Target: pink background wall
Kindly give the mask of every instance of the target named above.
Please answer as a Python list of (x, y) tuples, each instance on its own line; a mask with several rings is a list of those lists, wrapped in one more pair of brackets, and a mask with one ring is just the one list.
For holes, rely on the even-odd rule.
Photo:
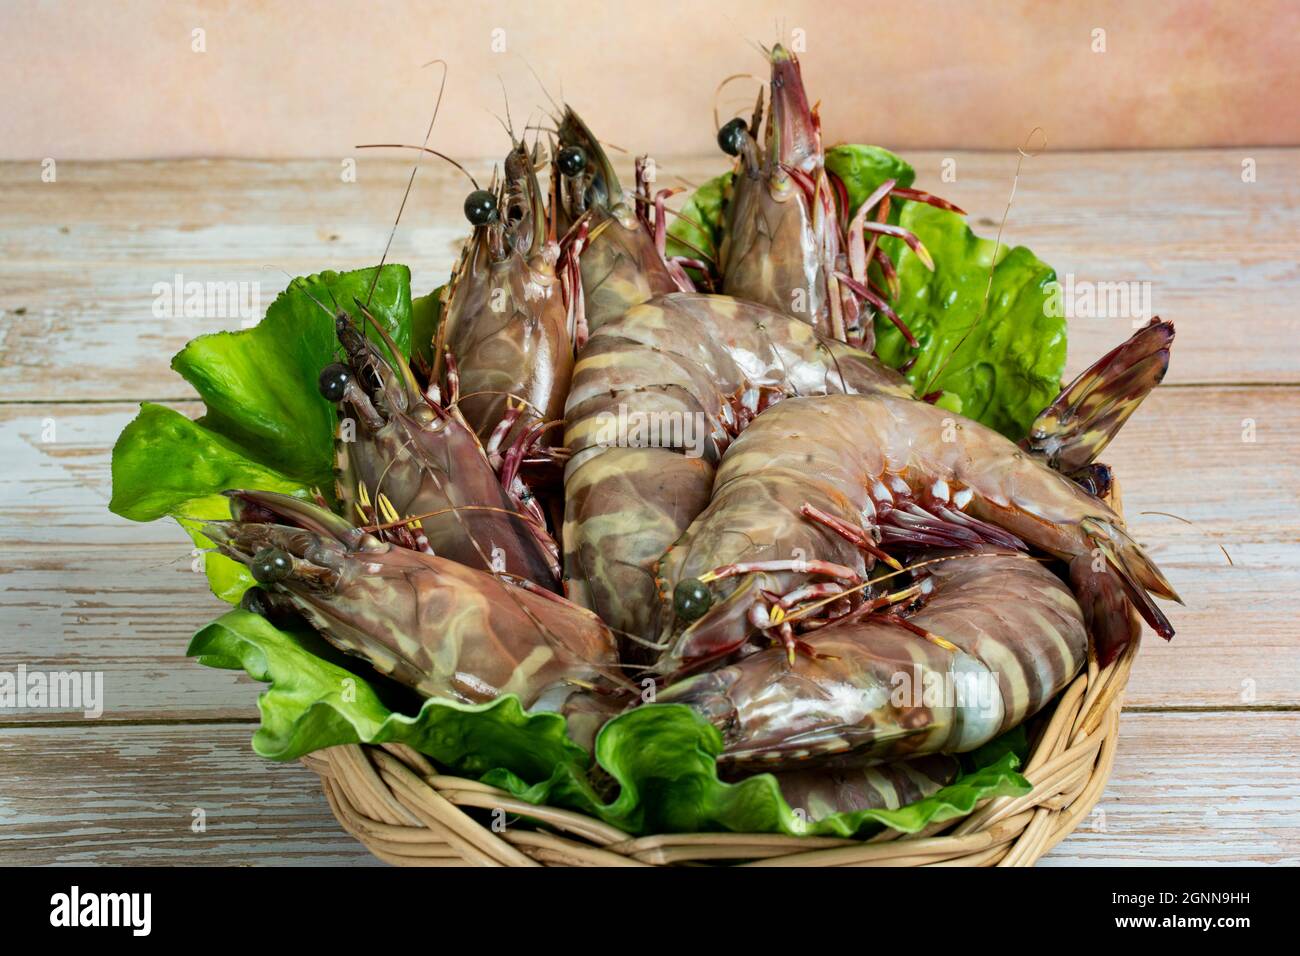
[[(1300, 4), (1292, 0), (1062, 3), (931, 0), (897, 3), (710, 0), (391, 1), (372, 4), (281, 0), (129, 3), (8, 0), (0, 10), (0, 157), (332, 156), (351, 153), (356, 142), (421, 138), (432, 106), (436, 73), (420, 64), (442, 56), (452, 68), (435, 144), (462, 156), (497, 154), (505, 139), (491, 113), (502, 114), (501, 75), (517, 122), (547, 102), (525, 63), (531, 64), (558, 98), (560, 88), (610, 142), (665, 154), (713, 149), (711, 102), (716, 83), (732, 72), (766, 72), (755, 46), (805, 31), (804, 70), (812, 97), (821, 99), (828, 140), (869, 141), (900, 149), (931, 147), (1015, 148), (1035, 126), (1044, 128), (1051, 149), (1300, 143)], [(753, 86), (737, 82), (723, 99), (728, 111), (752, 100)], [(206, 53), (191, 50), (195, 28), (205, 30)], [(1095, 29), (1105, 30), (1105, 52), (1093, 52)]]

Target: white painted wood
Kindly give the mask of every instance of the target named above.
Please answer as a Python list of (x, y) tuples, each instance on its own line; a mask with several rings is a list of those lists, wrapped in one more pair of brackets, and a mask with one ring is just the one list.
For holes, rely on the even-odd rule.
[[(374, 861), (334, 823), (314, 775), (298, 764), (277, 764), (257, 758), (248, 747), (251, 725), (97, 726), (91, 723), (78, 728), (25, 728), (0, 734), (0, 862), (11, 864), (85, 863), (176, 864), (370, 864)], [(1300, 817), (1293, 797), (1300, 786), (1300, 765), (1293, 757), (1300, 719), (1295, 713), (1254, 714), (1247, 728), (1234, 714), (1140, 714), (1123, 716), (1121, 746), (1109, 785), (1094, 815), (1042, 861), (1047, 865), (1300, 863)], [(195, 808), (205, 811), (207, 831), (199, 834), (190, 830)]]
[[(0, 226), (0, 400), (183, 398), (193, 393), (167, 369), (170, 356), (195, 334), (240, 326), (239, 317), (154, 318), (154, 285), (182, 274), (188, 281), (261, 282), (261, 308), (269, 305), (290, 274), (373, 265), (383, 251), (410, 169), (404, 160), (362, 157), (357, 183), (341, 182), (337, 161), (62, 163), (57, 184), (40, 184), (24, 164), (0, 164), (6, 207)], [(1292, 292), (1300, 275), (1300, 225), (1293, 212), (1300, 199), (1300, 150), (1257, 149), (1258, 182), (1241, 182), (1239, 150), (1113, 153), (1049, 153), (1025, 160), (1003, 240), (1028, 246), (1060, 272), (1087, 282), (1149, 281), (1155, 310), (1178, 323), (1181, 339), (1169, 382), (1300, 382), (1290, 351), (1295, 315)], [(388, 260), (411, 265), (417, 294), (445, 281), (467, 229), (460, 209), (468, 184), (455, 172), (436, 162), (423, 167)], [(920, 183), (964, 206), (977, 233), (993, 237), (1004, 212), (1016, 169), (1014, 154), (955, 152), (957, 181), (940, 181), (941, 152), (911, 154)], [(1131, 319), (1120, 318), (1072, 321), (1070, 371), (1075, 371), (1131, 333)], [(660, 160), (659, 185), (701, 181), (725, 168), (721, 155)]]

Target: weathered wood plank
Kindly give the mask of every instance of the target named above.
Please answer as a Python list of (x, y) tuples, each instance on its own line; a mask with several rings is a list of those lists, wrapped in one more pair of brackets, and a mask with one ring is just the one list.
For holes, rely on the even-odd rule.
[(1295, 757), (1300, 714), (1125, 714), (1123, 715), (1119, 748), (1112, 777), (1097, 808), (1083, 824), (1042, 861), (1043, 865), (1239, 865), (1300, 863), (1300, 811), (1295, 798), (1300, 789), (1300, 766)]
[[(107, 511), (110, 492), (109, 453), (117, 434), (135, 413), (135, 405), (35, 406), (19, 405), (0, 408), (0, 459), (7, 463), (0, 480), (0, 667), (11, 671), (19, 662), (35, 668), (102, 671), (106, 717), (121, 719), (256, 717), (256, 692), (243, 675), (199, 667), (183, 656), (190, 633), (226, 607), (208, 592), (203, 575), (195, 572), (193, 545), (173, 521), (142, 524), (119, 518)], [(43, 711), (0, 711), (0, 719), (65, 720), (67, 712)], [(201, 405), (179, 405), (186, 414), (198, 415)]]
[[(241, 325), (239, 314), (154, 317), (155, 283), (171, 283), (179, 273), (188, 281), (260, 283), (260, 309), (265, 310), (291, 274), (371, 265), (383, 250), (410, 169), (404, 161), (367, 154), (358, 159), (357, 182), (342, 182), (338, 160), (273, 163), (242, 161), (61, 163), (57, 183), (41, 183), (31, 164), (0, 164), (7, 213), (0, 225), (0, 401), (184, 397), (193, 393), (167, 369), (170, 356), (193, 335)], [(1179, 323), (1180, 341), (1169, 382), (1300, 382), (1290, 348), (1294, 317), (1293, 291), (1300, 276), (1300, 224), (1292, 213), (1300, 199), (1300, 149), (1249, 150), (1257, 165), (1257, 182), (1241, 182), (1242, 150), (1046, 154), (1025, 160), (1003, 239), (1028, 246), (1078, 283), (1149, 282), (1153, 309)], [(423, 168), (389, 258), (412, 266), (417, 293), (444, 282), (466, 230), (460, 208), (467, 186), (457, 173), (436, 162)], [(1015, 155), (955, 151), (912, 153), (920, 183), (962, 204), (980, 234), (996, 235), (1015, 173)], [(1131, 318), (1114, 316), (1071, 321), (1071, 372), (1130, 334)], [(721, 155), (662, 159), (659, 184), (697, 183), (725, 167)], [(956, 181), (944, 182), (942, 163), (955, 160)]]
[[(1300, 590), (1300, 502), (1279, 483), (1300, 471), (1300, 407), (1291, 388), (1161, 388), (1131, 421), (1106, 457), (1122, 478), (1131, 527), (1166, 570), (1188, 605), (1166, 607), (1179, 633), (1170, 645), (1148, 634), (1129, 689), (1128, 704), (1137, 707), (1260, 707), (1300, 705), (1300, 645), (1296, 644), (1293, 595)], [(103, 670), (110, 717), (134, 719), (251, 717), (256, 693), (239, 675), (201, 668), (182, 656), (189, 634), (223, 609), (192, 570), (189, 539), (169, 521), (140, 526), (108, 514), (110, 448), (135, 406), (108, 404), (85, 406), (0, 406), (0, 561), (0, 669), (27, 665)], [(3, 719), (65, 719), (66, 713), (5, 714)], [(1244, 419), (1255, 420), (1255, 442), (1242, 441)], [(55, 442), (40, 441), (47, 422), (54, 422)], [(1196, 523), (1190, 525), (1147, 511), (1172, 512)], [(195, 415), (199, 406), (187, 403), (180, 408)]]
[(369, 864), (375, 862), (333, 819), (314, 774), (297, 763), (279, 764), (257, 758), (248, 745), (251, 728), (247, 725), (133, 726), (97, 726), (89, 722), (79, 728), (7, 729), (0, 736), (0, 860), (9, 865), (73, 864), (192, 865), (292, 864), (305, 865)]
[[(0, 857), (5, 863), (258, 864), (369, 863), (373, 861), (333, 821), (314, 775), (297, 764), (273, 764), (254, 755), (247, 744), (251, 727), (226, 725), (104, 727), (88, 722), (81, 727), (6, 729), (0, 740)], [(1110, 864), (1235, 864), (1300, 862), (1300, 820), (1294, 799), (1300, 775), (1293, 753), (1300, 717), (1293, 713), (1252, 715), (1246, 727), (1240, 714), (1178, 714), (1125, 714), (1120, 749), (1109, 786), (1094, 814), (1043, 861), (1049, 865)], [(192, 832), (193, 811), (203, 809), (207, 831)]]

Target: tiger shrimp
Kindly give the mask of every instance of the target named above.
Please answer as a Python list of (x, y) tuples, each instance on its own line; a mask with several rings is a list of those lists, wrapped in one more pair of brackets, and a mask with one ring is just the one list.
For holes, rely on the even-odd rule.
[(718, 255), (723, 293), (761, 303), (807, 321), (823, 333), (870, 350), (875, 342), (872, 321), (863, 304), (892, 320), (913, 346), (918, 344), (889, 303), (889, 293), (868, 276), (868, 266), (877, 262), (887, 285), (892, 285), (893, 263), (877, 241), (882, 234), (903, 239), (927, 265), (931, 257), (916, 235), (888, 222), (890, 197), (919, 201), (960, 212), (956, 206), (930, 194), (898, 186), (894, 180), (885, 181), (849, 218), (846, 190), (826, 168), (817, 109), (809, 106), (797, 57), (778, 44), (768, 53), (771, 69), (769, 108), (763, 146), (756, 139), (763, 120), (762, 92), (750, 123), (736, 117), (718, 131), (719, 146), (737, 159)]
[(541, 437), (538, 430), (561, 418), (573, 362), (573, 337), (578, 295), (563, 282), (568, 269), (535, 169), (538, 157), (518, 142), (504, 161), (504, 179), (495, 192), (477, 189), (466, 198), (465, 211), (474, 229), (448, 286), (446, 307), (435, 347), (435, 380), (450, 394), (449, 378), (455, 378), (460, 412), (494, 457), (504, 457), (513, 446)]
[(815, 822), (833, 814), (872, 809), (893, 810), (930, 797), (955, 780), (960, 770), (959, 759), (947, 754), (930, 754), (919, 757), (864, 767), (820, 767), (774, 773), (783, 798), (793, 809), (802, 812), (807, 822)]
[(592, 613), (546, 591), (526, 587), (449, 559), (387, 543), (326, 509), (293, 497), (269, 492), (230, 491), (232, 520), (206, 522), (203, 530), (223, 554), (247, 566), (262, 590), (259, 600), (263, 606), (290, 605), (331, 644), (370, 663), (378, 671), (425, 696), (479, 704), (505, 694), (517, 694), (525, 707), (556, 709), (579, 685), (614, 672), (614, 640), (608, 628)]
[(359, 330), (347, 312), (339, 311), (335, 319), (336, 332), (346, 359), (323, 368), (319, 383), (322, 396), (339, 405), (340, 423), (336, 445), (336, 496), (345, 515), (375, 529), (381, 537), (483, 570), (502, 572), (551, 590), (558, 590), (558, 549), (547, 533), (542, 515), (508, 493), (509, 481), (494, 469), (474, 431), (468, 427), (453, 404), (441, 405), (435, 395), (424, 393), (393, 342), (376, 322), (366, 319), (384, 341), (384, 351)]
[(714, 663), (742, 649), (756, 634), (776, 639), (792, 659), (805, 643), (791, 626), (791, 610), (814, 598), (830, 614), (841, 590), (858, 594), (882, 547), (1033, 547), (1065, 562), (1101, 663), (1109, 663), (1130, 640), (1129, 604), (1166, 640), (1174, 631), (1148, 593), (1178, 601), (1177, 594), (1107, 505), (994, 431), (941, 408), (877, 391), (865, 394), (788, 399), (762, 413), (730, 446), (717, 471), (710, 503), (665, 556), (658, 569), (660, 657), (655, 670), (666, 677)]
[[(577, 362), (566, 409), (565, 443), (571, 454), (565, 473), (566, 510), (563, 533), (566, 582), (572, 599), (600, 614), (615, 630), (639, 639), (648, 636), (657, 597), (653, 566), (710, 499), (715, 466), (731, 439), (768, 406), (786, 396), (876, 390), (903, 397), (912, 395), (907, 382), (863, 351), (821, 337), (808, 325), (760, 306), (721, 296), (682, 293), (667, 295), (637, 306), (595, 330)], [(644, 661), (644, 650), (630, 644), (622, 649), (629, 660)]]
[(689, 705), (721, 730), (725, 745), (718, 764), (734, 771), (825, 766), (852, 767), (925, 754), (969, 752), (1029, 718), (1054, 698), (1084, 665), (1088, 649), (1083, 612), (1068, 588), (1046, 567), (1027, 555), (993, 549), (931, 556), (928, 581), (931, 591), (921, 609), (901, 625), (895, 620), (851, 619), (811, 632), (808, 653), (790, 661), (781, 647), (759, 651), (734, 663), (681, 681), (658, 693), (658, 701)]
[(583, 306), (578, 345), (583, 345), (587, 333), (620, 316), (631, 307), (661, 295), (695, 290), (684, 271), (665, 257), (666, 231), (662, 194), (655, 202), (659, 217), (652, 223), (647, 212), (649, 183), (643, 179), (644, 167), (639, 163), (636, 192), (631, 198), (624, 192), (609, 157), (581, 118), (568, 106), (557, 121), (558, 145), (553, 169), (558, 216), (579, 254)]

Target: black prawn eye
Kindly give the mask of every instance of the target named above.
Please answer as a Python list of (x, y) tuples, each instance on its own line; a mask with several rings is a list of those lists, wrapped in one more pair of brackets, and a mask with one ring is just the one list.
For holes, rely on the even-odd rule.
[(321, 372), (318, 379), (318, 388), (321, 395), (329, 401), (335, 402), (341, 401), (345, 393), (346, 387), (352, 378), (351, 371), (341, 363), (332, 363), (324, 368)]
[(564, 147), (557, 152), (556, 163), (562, 174), (568, 177), (578, 176), (587, 166), (587, 158), (585, 152), (581, 147), (574, 145)]
[(286, 579), (292, 572), (292, 556), (279, 548), (265, 548), (255, 554), (250, 565), (250, 571), (254, 579), (262, 584), (270, 584)]
[(271, 608), (266, 591), (259, 587), (254, 586), (247, 589), (242, 596), (239, 603), (240, 608), (265, 618), (270, 616)]
[(490, 191), (479, 189), (468, 194), (464, 203), (464, 210), (467, 220), (474, 226), (486, 225), (496, 221), (498, 214), (496, 198)]
[(748, 129), (746, 121), (739, 117), (731, 120), (725, 124), (718, 130), (717, 139), (720, 148), (726, 153), (733, 156), (739, 155), (743, 143), (743, 139)]
[(707, 586), (697, 578), (682, 579), (675, 587), (673, 594), (673, 604), (675, 613), (684, 620), (693, 621), (703, 616), (711, 606), (712, 596)]

